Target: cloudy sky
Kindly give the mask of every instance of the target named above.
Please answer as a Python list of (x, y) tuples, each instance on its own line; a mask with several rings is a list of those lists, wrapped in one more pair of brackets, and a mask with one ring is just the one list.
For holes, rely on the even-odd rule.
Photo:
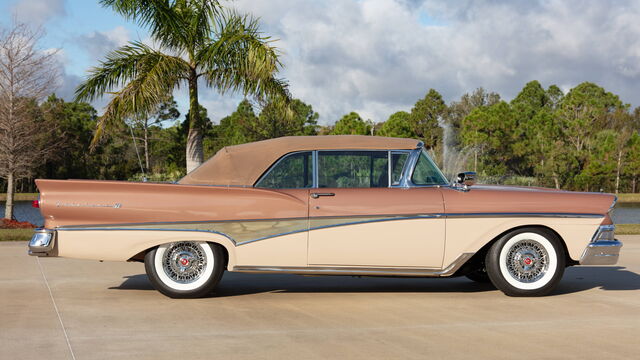
[[(620, 0), (475, 1), (385, 0), (236, 0), (225, 4), (261, 17), (264, 32), (280, 40), (276, 44), (282, 50), (285, 67), (282, 74), (289, 82), (293, 95), (312, 105), (321, 114), (320, 123), (331, 123), (347, 112), (357, 111), (365, 118), (383, 122), (394, 111), (407, 110), (432, 87), (438, 90), (448, 103), (479, 87), (500, 93), (507, 100), (512, 98), (526, 82), (537, 79), (545, 86), (556, 84), (565, 91), (583, 81), (592, 81), (621, 96), (622, 100), (635, 106), (640, 105), (640, 1)], [(90, 0), (2, 0), (0, 25), (6, 26), (14, 13), (19, 20), (42, 25), (47, 34), (42, 43), (43, 49), (58, 48), (63, 77), (58, 93), (67, 99), (72, 99), (73, 90), (89, 68), (108, 51), (131, 40), (149, 39), (146, 32)], [(214, 122), (233, 111), (239, 100), (237, 96), (221, 96), (210, 90), (201, 92), (201, 99)], [(186, 94), (176, 92), (183, 114)]]

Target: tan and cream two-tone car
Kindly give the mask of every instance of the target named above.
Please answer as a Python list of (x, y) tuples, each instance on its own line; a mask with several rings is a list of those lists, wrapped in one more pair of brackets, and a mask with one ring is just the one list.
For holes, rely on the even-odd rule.
[(510, 296), (536, 296), (549, 294), (560, 281), (566, 266), (577, 265), (615, 265), (622, 244), (614, 238), (614, 228), (609, 213), (616, 201), (612, 194), (572, 192), (538, 188), (473, 185), (474, 173), (461, 173), (454, 182), (447, 181), (418, 140), (364, 136), (319, 136), (315, 137), (286, 137), (223, 148), (212, 158), (175, 184), (80, 180), (37, 180), (40, 196), (39, 205), (45, 221), (43, 228), (37, 230), (28, 247), (31, 255), (114, 261), (142, 261), (152, 285), (165, 295), (176, 298), (199, 297), (212, 293), (225, 270), (238, 272), (405, 277), (441, 277), (464, 276), (476, 281), (490, 282)]

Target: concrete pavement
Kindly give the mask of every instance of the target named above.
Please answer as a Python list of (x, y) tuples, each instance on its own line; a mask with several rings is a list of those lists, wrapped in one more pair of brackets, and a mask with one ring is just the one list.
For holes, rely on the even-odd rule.
[(545, 359), (638, 358), (640, 333), (640, 236), (618, 236), (625, 243), (619, 265), (612, 267), (576, 267), (568, 269), (559, 287), (552, 296), (540, 298), (509, 298), (490, 286), (473, 283), (465, 278), (447, 279), (400, 279), (333, 277), (308, 277), (289, 275), (225, 274), (215, 297), (195, 300), (172, 300), (153, 290), (144, 273), (143, 265), (136, 263), (108, 263), (55, 258), (37, 258), (26, 256), (26, 243), (0, 243), (0, 359), (335, 359), (469, 359), (473, 358), (510, 359), (519, 357)]

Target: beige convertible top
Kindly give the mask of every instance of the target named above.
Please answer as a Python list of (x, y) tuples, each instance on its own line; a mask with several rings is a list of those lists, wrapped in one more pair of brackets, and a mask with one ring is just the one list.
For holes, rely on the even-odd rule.
[(336, 149), (342, 150), (367, 149), (380, 149), (384, 150), (405, 149), (415, 149), (420, 142), (414, 139), (351, 135), (333, 135), (329, 136), (303, 136), (283, 137), (239, 145), (224, 147), (211, 158), (179, 181), (179, 184), (243, 186), (252, 186), (265, 171), (277, 160), (288, 153), (299, 151)]

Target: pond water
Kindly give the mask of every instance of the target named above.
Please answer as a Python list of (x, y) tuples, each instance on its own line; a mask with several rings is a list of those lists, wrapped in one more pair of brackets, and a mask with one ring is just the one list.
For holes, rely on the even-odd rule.
[[(613, 219), (615, 224), (640, 224), (640, 203), (626, 203), (624, 204), (618, 204), (613, 212)], [(27, 221), (37, 226), (43, 226), (43, 219), (40, 213), (39, 209), (33, 208), (30, 201), (19, 201), (15, 203), (14, 210), (14, 217), (19, 221)], [(0, 214), (4, 215), (4, 202), (0, 202)]]
[(626, 203), (622, 204), (617, 204), (613, 211), (612, 217), (615, 224), (640, 224), (640, 203)]
[[(19, 221), (27, 221), (37, 226), (43, 226), (44, 220), (40, 213), (39, 209), (32, 207), (31, 201), (19, 201), (14, 203), (14, 218)], [(5, 206), (5, 202), (0, 202), (0, 217), (4, 217)]]

